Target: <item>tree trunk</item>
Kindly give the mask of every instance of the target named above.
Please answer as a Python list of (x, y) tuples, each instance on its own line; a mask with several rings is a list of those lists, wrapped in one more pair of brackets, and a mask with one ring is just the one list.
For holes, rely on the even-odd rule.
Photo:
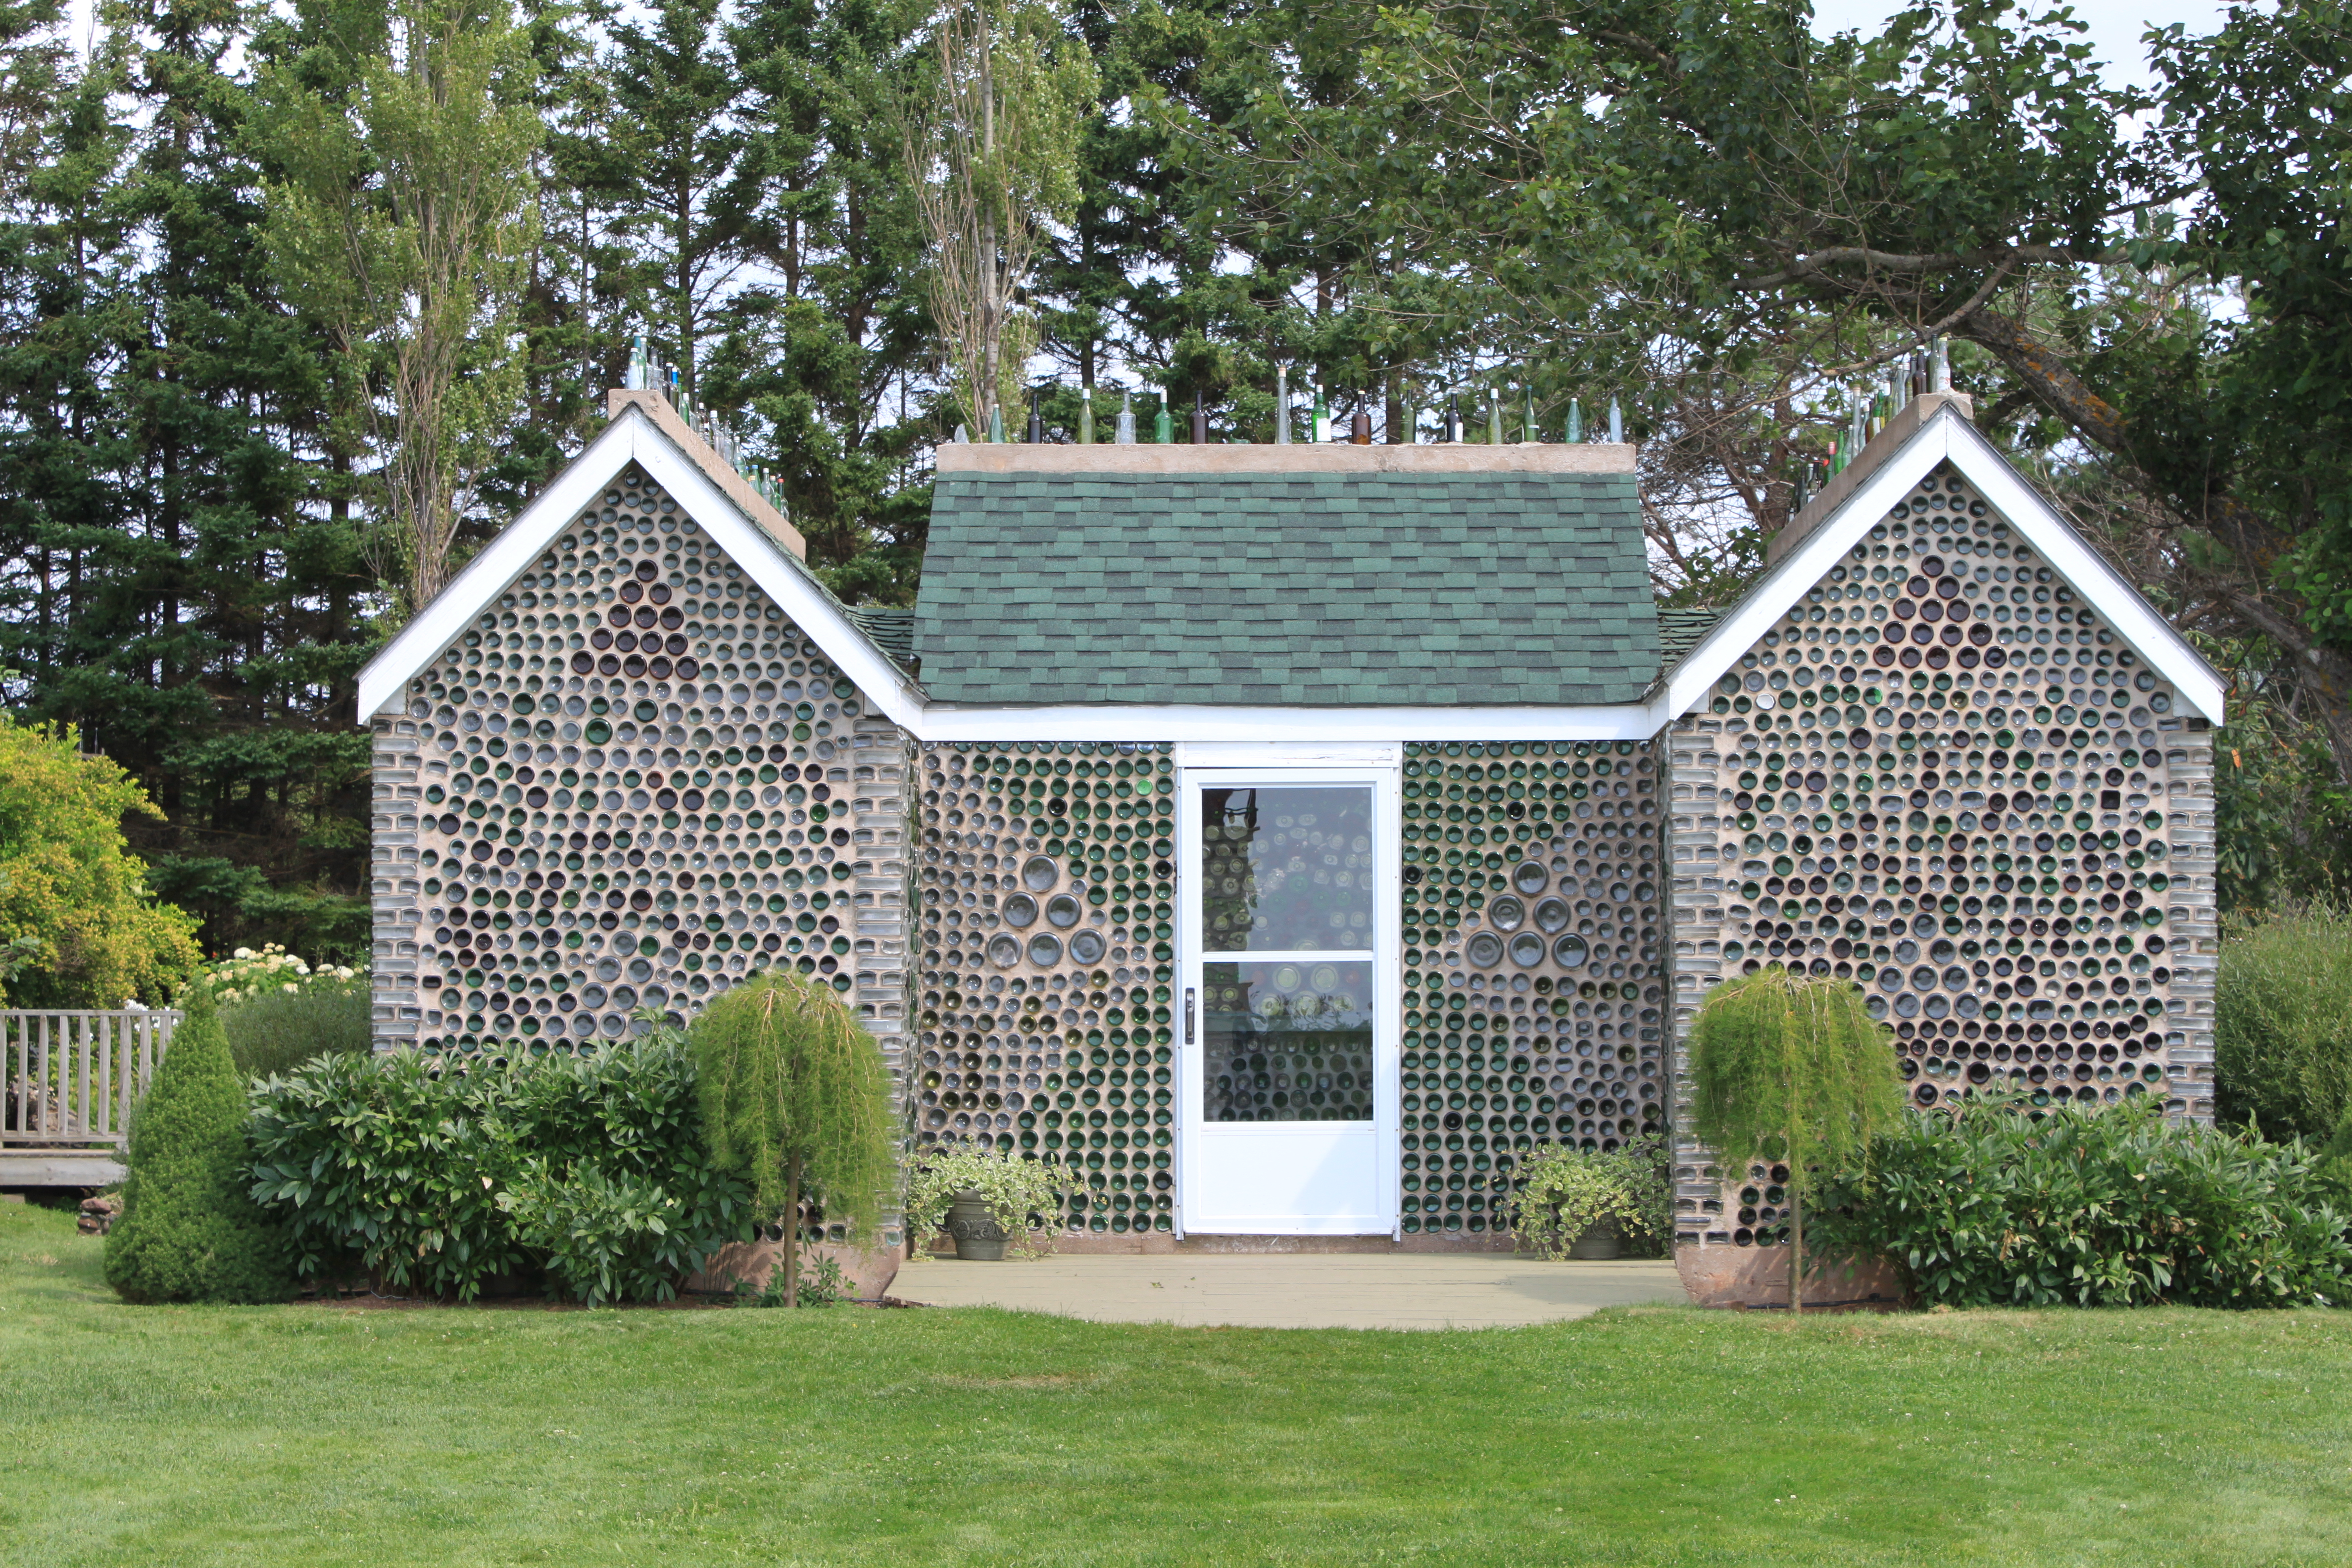
[(802, 1160), (797, 1153), (791, 1158), (788, 1168), (788, 1198), (783, 1254), (781, 1264), (785, 1279), (786, 1306), (798, 1308), (798, 1282), (800, 1210)]
[(1791, 1247), (1790, 1264), (1790, 1305), (1793, 1314), (1801, 1315), (1802, 1306), (1803, 1256), (1801, 1199), (1792, 1192), (1790, 1195), (1790, 1234)]

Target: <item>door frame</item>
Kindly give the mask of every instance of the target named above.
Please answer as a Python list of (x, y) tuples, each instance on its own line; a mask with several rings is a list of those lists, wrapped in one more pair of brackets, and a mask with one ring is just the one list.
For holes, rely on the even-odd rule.
[[(1177, 750), (1175, 841), (1177, 868), (1176, 973), (1178, 1086), (1176, 1236), (1199, 1228), (1195, 1182), (1202, 1171), (1205, 1101), (1198, 1001), (1203, 956), (1197, 936), (1200, 927), (1201, 789), (1223, 785), (1369, 784), (1372, 790), (1374, 853), (1381, 872), (1374, 889), (1372, 971), (1374, 1216), (1357, 1226), (1308, 1226), (1241, 1234), (1216, 1227), (1215, 1234), (1380, 1235), (1401, 1239), (1402, 865), (1402, 746), (1393, 744), (1332, 745), (1181, 744)], [(1272, 1124), (1267, 1128), (1316, 1127), (1315, 1123)]]

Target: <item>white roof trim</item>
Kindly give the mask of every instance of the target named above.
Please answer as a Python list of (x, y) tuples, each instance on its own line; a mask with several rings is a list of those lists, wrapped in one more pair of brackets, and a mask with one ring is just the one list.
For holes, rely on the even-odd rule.
[(1282, 708), (1180, 704), (982, 707), (930, 702), (769, 534), (753, 524), (651, 418), (629, 406), (360, 672), (359, 717), (363, 723), (394, 705), (405, 687), (498, 598), (630, 462), (637, 462), (890, 721), (923, 742), (1087, 742), (1361, 744), (1411, 741), (1645, 740), (1705, 700), (1717, 679), (1938, 462), (1948, 459), (2198, 712), (2221, 722), (2223, 683), (2204, 661), (1957, 412), (1946, 408), (1929, 420), (1757, 584), (1664, 679), (1645, 703), (1606, 706)]
[(1296, 708), (1196, 705), (1081, 705), (1005, 708), (959, 707), (932, 702), (913, 727), (919, 739), (933, 742), (1118, 742), (1374, 743), (1385, 742), (1649, 739), (1657, 730), (1652, 709), (1638, 705), (1573, 707), (1429, 707)]
[(499, 596), (629, 463), (635, 460), (825, 653), (889, 719), (906, 728), (919, 729), (920, 700), (914, 686), (768, 534), (753, 524), (641, 409), (629, 406), (360, 672), (357, 717), (363, 724), (396, 703), (404, 689)]
[(2216, 724), (2224, 721), (2224, 686), (2210, 666), (1957, 411), (1947, 407), (1930, 419), (1751, 589), (1665, 677), (1653, 708), (1663, 725), (1704, 702), (1717, 679), (1939, 462), (1948, 460), (2003, 517), (2197, 711)]
[(1371, 743), (1410, 741), (1647, 739), (1658, 727), (1652, 706), (1293, 708), (1199, 705), (1070, 705), (982, 708), (929, 702), (772, 538), (753, 524), (644, 411), (627, 405), (584, 451), (361, 671), (359, 717), (363, 723), (395, 704), (404, 688), (498, 599), (632, 460), (641, 466), (892, 721), (924, 742), (1129, 742)]
[(633, 447), (628, 420), (613, 421), (522, 512), (487, 545), (361, 670), (358, 679), (358, 719), (363, 725), (397, 701), (405, 686), (449, 645), (483, 609), (494, 602), (625, 465)]
[(921, 713), (920, 696), (913, 684), (848, 618), (837, 603), (817, 586), (803, 566), (748, 519), (651, 421), (637, 414), (632, 423), (641, 434), (633, 456), (647, 472), (686, 510), (889, 720), (904, 728), (916, 729)]

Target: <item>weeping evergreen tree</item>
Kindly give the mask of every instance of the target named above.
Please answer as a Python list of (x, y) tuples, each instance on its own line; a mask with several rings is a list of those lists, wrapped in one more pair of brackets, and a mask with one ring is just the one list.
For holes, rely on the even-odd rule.
[(1894, 1125), (1904, 1103), (1895, 1058), (1888, 1035), (1868, 1016), (1861, 992), (1849, 982), (1804, 979), (1777, 965), (1718, 985), (1706, 996), (1694, 1023), (1689, 1043), (1696, 1134), (1727, 1167), (1742, 1168), (1753, 1161), (1786, 1164), (1790, 1202), (1790, 1307), (1801, 1311), (1803, 1203), (1818, 1179), (1864, 1163), (1872, 1141)]
[(750, 1181), (761, 1213), (786, 1215), (785, 1299), (796, 1305), (802, 1196), (814, 1193), (830, 1215), (868, 1229), (878, 1222), (880, 1196), (897, 1174), (889, 1077), (877, 1042), (864, 1031), (830, 986), (792, 969), (765, 972), (712, 1001), (690, 1028), (705, 1136), (718, 1165)]

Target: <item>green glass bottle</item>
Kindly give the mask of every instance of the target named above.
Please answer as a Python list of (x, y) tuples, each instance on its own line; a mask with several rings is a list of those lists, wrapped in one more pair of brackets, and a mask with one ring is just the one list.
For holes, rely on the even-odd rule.
[(1160, 444), (1170, 444), (1172, 440), (1172, 422), (1165, 392), (1160, 397), (1159, 405), (1154, 423), (1155, 441)]
[(1090, 387), (1081, 387), (1081, 404), (1076, 438), (1077, 444), (1086, 445), (1095, 444), (1096, 438)]

